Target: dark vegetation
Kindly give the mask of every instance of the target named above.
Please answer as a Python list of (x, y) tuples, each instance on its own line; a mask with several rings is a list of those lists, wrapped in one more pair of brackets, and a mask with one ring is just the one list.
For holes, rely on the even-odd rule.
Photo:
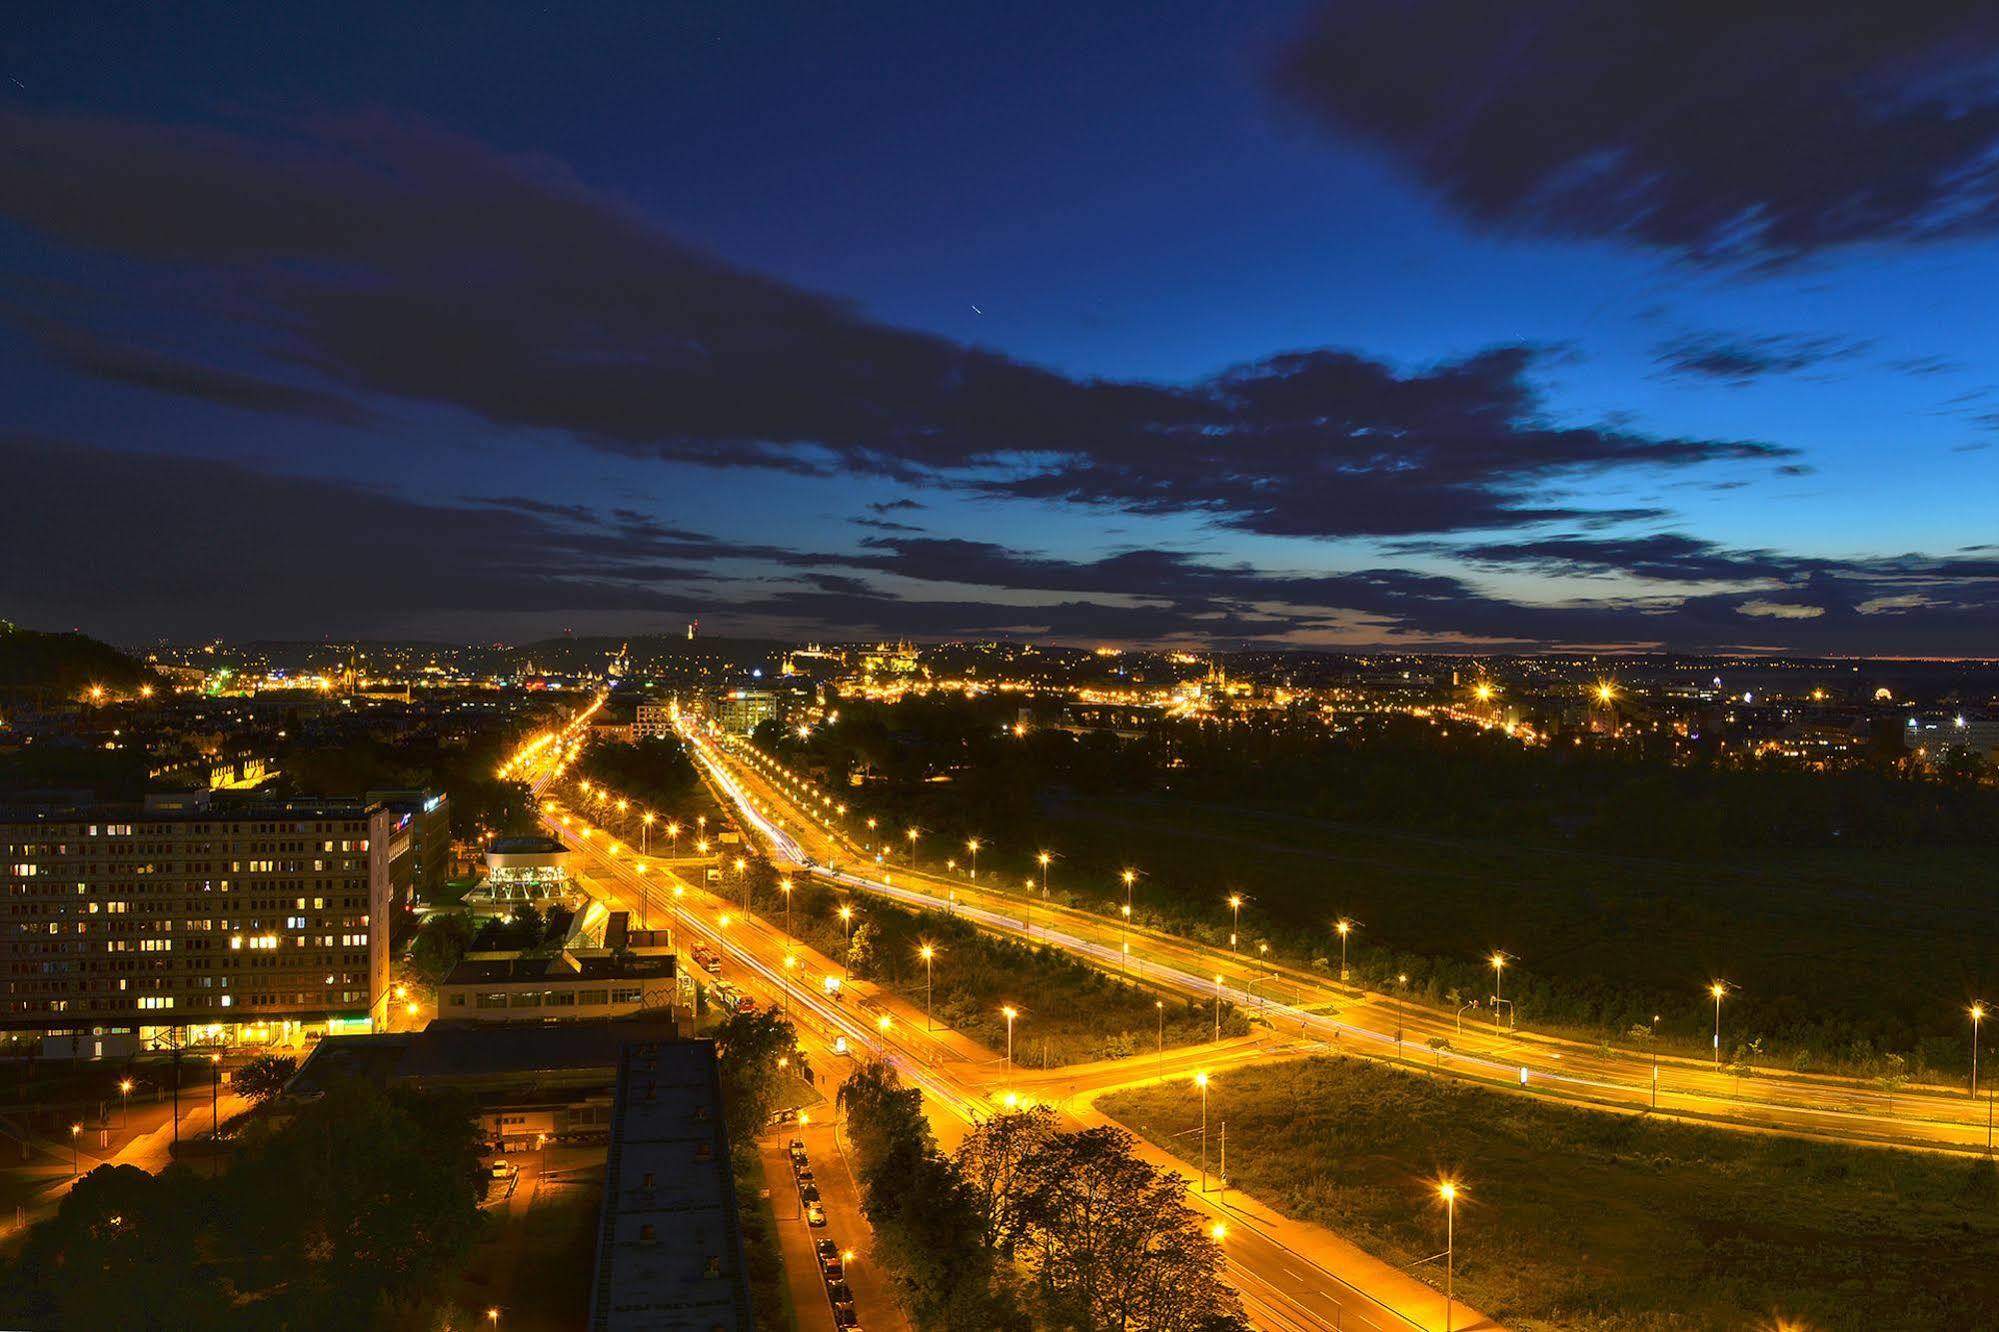
[[(1443, 1249), (1444, 1219), (1434, 1188), (1441, 1174), (1458, 1180), (1456, 1288), (1468, 1302), (1509, 1328), (1594, 1328), (1609, 1332), (1785, 1325), (1822, 1329), (1946, 1329), (1989, 1325), (1999, 1302), (1999, 1171), (1992, 1162), (1823, 1144), (1566, 1108), (1346, 1058), (1318, 1058), (1223, 1073), (1209, 1087), (1211, 1119), (1228, 1122), (1231, 1182), (1288, 1215), (1327, 1225), (1393, 1263), (1411, 1264)], [(1200, 1124), (1200, 1099), (1183, 1083), (1103, 1097), (1098, 1106), (1183, 1159), (1198, 1149), (1181, 1133)], [(1415, 1269), (1441, 1286), (1435, 1264)]]
[(891, 1067), (877, 1063), (857, 1068), (839, 1095), (857, 1160), (864, 1207), (877, 1236), (876, 1252), (919, 1326), (948, 1329), (1125, 1328), (1159, 1332), (1229, 1332), (1246, 1327), (1235, 1294), (1222, 1282), (1223, 1257), (1187, 1204), (1179, 1177), (1160, 1173), (1132, 1153), (1130, 1135), (1110, 1127), (1062, 1133), (1046, 1108), (993, 1116), (968, 1133), (954, 1157), (940, 1151), (923, 1114), (920, 1089), (902, 1087)]
[(765, 1012), (729, 1015), (709, 1033), (715, 1042), (747, 1270), (756, 1328), (781, 1328), (791, 1325), (780, 1243), (771, 1204), (760, 1194), (767, 1184), (756, 1142), (777, 1109), (787, 1081), (779, 1061), (797, 1058), (795, 1029), (785, 1020)]
[(100, 686), (110, 695), (128, 694), (149, 683), (158, 683), (153, 672), (139, 661), (106, 644), (77, 633), (53, 633), (22, 629), (0, 620), (0, 700), (35, 698), (49, 703), (84, 696), (92, 686)]
[(705, 803), (696, 768), (677, 738), (659, 737), (628, 743), (595, 742), (587, 748), (571, 771), (574, 777), (586, 778), (666, 817), (675, 817), (670, 813)]
[[(1003, 1005), (1017, 1008), (1014, 1057), (1019, 1067), (1042, 1068), (1151, 1053), (1162, 1037), (1169, 1047), (1212, 1040), (1215, 1028), (1214, 1006), (1128, 982), (1074, 959), (1067, 952), (983, 934), (965, 921), (942, 913), (906, 911), (875, 898), (845, 895), (817, 883), (798, 882), (793, 893), (792, 928), (804, 943), (920, 1009), (925, 1005), (925, 965), (919, 950), (924, 943), (933, 946), (931, 1007), (938, 1026), (956, 1029), (998, 1053), (1007, 1046)], [(1220, 1008), (1223, 1036), (1247, 1034), (1249, 1022), (1231, 1003)], [(755, 907), (774, 922), (783, 919), (781, 893), (758, 901)], [(847, 925), (836, 913), (843, 904), (855, 912), (850, 945)]]
[(1618, 1039), (1657, 1014), (1663, 1043), (1705, 1048), (1707, 982), (1718, 976), (1735, 983), (1726, 1025), (1746, 1054), (1880, 1073), (1896, 1053), (1915, 1071), (1957, 1072), (1969, 1061), (1964, 1004), (1999, 987), (1988, 960), (1999, 954), (1998, 792), (1976, 781), (1935, 781), (1888, 768), (1821, 775), (1715, 761), (1684, 767), (1636, 750), (1524, 747), (1497, 734), (1397, 717), (1368, 718), (1347, 732), (1173, 723), (1135, 741), (1035, 727), (1014, 736), (1012, 702), (912, 699), (891, 706), (842, 700), (839, 721), (803, 737), (771, 727), (757, 737), (846, 796), (849, 828), (875, 816), (888, 828), (920, 827), (939, 857), (980, 836), (982, 878), (1019, 883), (1043, 847), (1057, 853), (1050, 886), (1063, 900), (1112, 915), (1123, 900), (1118, 871), (1137, 867), (1136, 920), (1219, 943), (1227, 938), (1229, 892), (1245, 893), (1244, 935), (1296, 964), (1338, 965), (1331, 921), (1342, 914), (1363, 922), (1350, 954), (1357, 975), (1379, 987), (1406, 973), (1411, 990), (1436, 1000), (1491, 992), (1485, 957), (1497, 947), (1518, 955), (1506, 982), (1523, 1020)]
[(439, 1322), (438, 1279), (465, 1258), (479, 1228), (479, 1143), (470, 1103), (456, 1096), (397, 1089), (381, 1091), (359, 1082), (338, 1086), (282, 1121), (256, 1121), (222, 1172), (210, 1178), (178, 1164), (155, 1176), (132, 1166), (100, 1166), (71, 1188), (55, 1216), (31, 1229), (0, 1281), (0, 1317), (8, 1326), (141, 1329), (429, 1329)]
[(449, 743), (426, 733), (392, 743), (363, 735), (336, 746), (302, 741), (286, 749), (278, 758), (289, 790), (306, 795), (359, 796), (369, 790), (429, 788), (449, 794), (453, 837), (475, 843), (488, 837), (533, 832), (537, 824), (527, 785), (495, 776), (524, 736), (534, 728), (517, 719), (497, 720), (465, 744)]

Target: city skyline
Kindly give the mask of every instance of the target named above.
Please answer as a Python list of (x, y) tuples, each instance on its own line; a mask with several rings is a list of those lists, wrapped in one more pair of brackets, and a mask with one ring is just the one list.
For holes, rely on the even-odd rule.
[(1032, 12), (629, 11), (584, 30), (531, 11), (231, 15), (196, 7), (105, 25), (79, 13), (41, 17), (0, 69), (0, 160), (17, 187), (0, 200), (0, 438), (19, 542), (0, 616), (120, 640), (351, 636), (476, 640), (679, 630), (808, 638), (1016, 636), (1082, 643), (1496, 651), (1577, 648), (1989, 656), (1999, 568), (1983, 507), (1993, 479), (1990, 335), (1978, 297), (1995, 265), (1994, 96), (1977, 78), (1999, 28), (1939, 4), (1857, 19), (1740, 24), (1634, 5), (1626, 27), (1538, 7), (1280, 5)]

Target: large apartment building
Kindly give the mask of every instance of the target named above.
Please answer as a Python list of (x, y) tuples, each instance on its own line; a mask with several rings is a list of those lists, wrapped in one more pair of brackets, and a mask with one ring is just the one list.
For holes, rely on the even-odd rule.
[(209, 808), (196, 798), (161, 808), (105, 805), (0, 812), (0, 885), (7, 907), (0, 929), (0, 1025), (13, 1041), (38, 1032), (46, 1056), (97, 1058), (180, 1044), (285, 1043), (313, 1034), (360, 1030), (381, 1017), (388, 976), (391, 812), (379, 802), (328, 800)]

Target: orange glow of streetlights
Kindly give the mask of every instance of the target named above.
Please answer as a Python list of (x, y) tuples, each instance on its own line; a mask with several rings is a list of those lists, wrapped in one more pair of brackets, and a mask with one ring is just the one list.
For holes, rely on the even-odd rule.
[(1001, 1011), (1007, 1023), (1007, 1038), (1006, 1067), (1009, 1072), (1013, 1069), (1013, 1049), (1014, 1027), (1015, 1021), (1019, 1014), (1018, 1010), (1011, 1006), (1003, 1006)]

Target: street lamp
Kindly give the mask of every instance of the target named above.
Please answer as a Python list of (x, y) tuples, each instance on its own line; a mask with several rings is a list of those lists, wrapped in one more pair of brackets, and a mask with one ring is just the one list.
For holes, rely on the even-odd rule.
[(1042, 850), (1037, 856), (1037, 862), (1041, 870), (1041, 895), (1045, 902), (1048, 894), (1048, 873), (1050, 864), (1052, 860), (1052, 854)]
[(1204, 1072), (1200, 1072), (1195, 1075), (1195, 1082), (1201, 1093), (1202, 1109), (1201, 1144), (1201, 1169), (1202, 1173), (1201, 1192), (1208, 1192), (1207, 1144), (1208, 1140), (1208, 1094), (1209, 1076)]
[(649, 855), (649, 832), (656, 820), (656, 816), (652, 811), (647, 811), (641, 816), (642, 828), (642, 846), (641, 855)]
[(649, 930), (649, 885), (644, 876), (648, 871), (648, 865), (642, 862), (634, 866), (635, 871), (639, 878), (639, 885), (641, 893), (641, 930)]
[(981, 844), (978, 838), (972, 838), (967, 841), (966, 845), (971, 858), (971, 864), (970, 877), (975, 881), (977, 876), (976, 861)]
[(1719, 1025), (1722, 1001), (1729, 988), (1728, 982), (1717, 980), (1710, 985), (1710, 992), (1714, 1000), (1715, 1008), (1713, 1043), (1714, 1068), (1718, 1072), (1721, 1066), (1719, 1051)]
[(73, 1182), (80, 1173), (80, 1154), (79, 1137), (81, 1129), (81, 1123), (73, 1123), (70, 1127), (70, 1134), (72, 1139), (73, 1157)]
[(920, 830), (912, 826), (905, 832), (910, 845), (910, 867), (913, 873), (917, 867), (916, 854), (916, 847), (920, 834)]
[[(1494, 952), (1489, 961), (1495, 971), (1494, 1024), (1498, 1026), (1500, 1011), (1503, 1005), (1503, 968), (1512, 957), (1502, 950)], [(1515, 1025), (1510, 1013), (1508, 1027)]]
[(129, 1095), (134, 1085), (131, 1079), (127, 1078), (120, 1081), (119, 1088), (121, 1095), (121, 1130), (129, 1126)]
[(1335, 922), (1335, 928), (1341, 940), (1341, 955), (1340, 978), (1343, 983), (1347, 981), (1349, 973), (1347, 951), (1349, 935), (1357, 923), (1343, 917)]
[(1438, 1185), (1438, 1194), (1447, 1206), (1447, 1302), (1445, 1327), (1444, 1332), (1451, 1332), (1454, 1312), (1454, 1232), (1455, 1200), (1459, 1189), (1453, 1181), (1445, 1180)]
[[(211, 1138), (219, 1138), (219, 1079), (221, 1055), (217, 1053), (210, 1056), (212, 1076), (211, 1101)], [(409, 1008), (412, 1012), (416, 1006), (412, 1003)]]
[(1236, 953), (1237, 949), (1240, 917), (1240, 910), (1243, 900), (1240, 894), (1231, 894), (1227, 899), (1233, 913), (1233, 919), (1230, 943), (1232, 954)]
[(1003, 1006), (1001, 1011), (1007, 1022), (1007, 1036), (1006, 1067), (1009, 1073), (1013, 1070), (1013, 1050), (1014, 1024), (1018, 1014), (1018, 1010), (1011, 1006)]
[(1973, 1025), (1970, 1095), (1975, 1102), (1978, 1076), (1978, 1046), (1980, 1025), (1985, 1014), (1982, 1004), (1974, 1003), (1968, 1011)]
[(932, 1030), (932, 996), (933, 962), (936, 950), (932, 944), (925, 943), (919, 946), (919, 954), (926, 967), (926, 1031)]

